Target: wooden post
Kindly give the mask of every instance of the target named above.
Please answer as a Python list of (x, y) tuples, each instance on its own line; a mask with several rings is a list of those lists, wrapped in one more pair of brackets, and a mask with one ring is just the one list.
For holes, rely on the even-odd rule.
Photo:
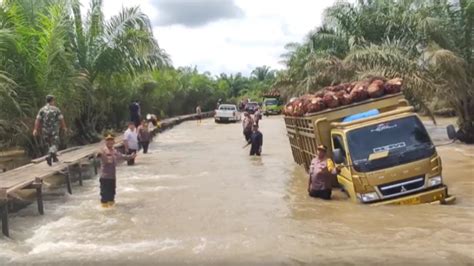
[(71, 171), (69, 163), (67, 169), (68, 170), (65, 176), (66, 180), (66, 184), (68, 193), (71, 194), (72, 194), (71, 179)]
[(6, 189), (0, 189), (0, 209), (2, 225), (2, 232), (5, 236), (9, 237), (9, 232), (8, 213), (8, 202), (7, 193)]
[(83, 186), (82, 171), (82, 167), (81, 162), (78, 163), (79, 173), (79, 185), (82, 186)]
[(98, 173), (98, 165), (97, 158), (95, 155), (93, 158), (93, 163), (95, 175), (99, 174)]
[(38, 208), (40, 215), (44, 215), (44, 210), (42, 194), (42, 179), (36, 177), (34, 182), (33, 185), (36, 189), (37, 202)]

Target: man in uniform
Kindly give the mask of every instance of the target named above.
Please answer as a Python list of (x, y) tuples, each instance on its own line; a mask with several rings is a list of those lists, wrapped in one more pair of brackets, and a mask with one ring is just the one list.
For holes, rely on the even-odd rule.
[(259, 122), (262, 118), (262, 114), (259, 107), (258, 106), (254, 114), (254, 123), (258, 126), (259, 126)]
[(33, 133), (34, 137), (38, 135), (40, 130), (45, 143), (47, 144), (48, 148), (46, 160), (49, 166), (51, 166), (53, 162), (58, 162), (57, 154), (59, 146), (59, 127), (61, 127), (65, 132), (67, 129), (64, 118), (60, 110), (56, 105), (54, 96), (48, 95), (46, 98), (46, 105), (39, 110), (35, 123)]
[(138, 100), (134, 101), (129, 105), (130, 118), (130, 121), (133, 121), (135, 125), (135, 127), (138, 127), (141, 123), (141, 108)]
[(121, 153), (114, 148), (115, 142), (115, 136), (108, 134), (105, 139), (106, 140), (105, 147), (102, 148), (98, 154), (101, 157), (100, 186), (101, 203), (104, 208), (111, 207), (115, 204), (116, 185), (116, 166), (123, 160), (134, 160), (136, 157), (136, 152), (129, 155), (125, 155)]
[(249, 113), (248, 112), (244, 112), (244, 118), (242, 122), (243, 132), (246, 141), (248, 142), (250, 139), (252, 132), (252, 127), (254, 123), (254, 122)]
[(197, 120), (198, 124), (202, 122), (202, 110), (200, 105), (199, 104), (196, 108), (196, 110)]
[(308, 194), (312, 197), (320, 198), (326, 200), (330, 200), (332, 192), (332, 180), (336, 174), (340, 172), (339, 167), (336, 167), (334, 163), (327, 155), (327, 147), (324, 145), (318, 145), (317, 149), (317, 153), (316, 157), (312, 160), (310, 168), (309, 173)]

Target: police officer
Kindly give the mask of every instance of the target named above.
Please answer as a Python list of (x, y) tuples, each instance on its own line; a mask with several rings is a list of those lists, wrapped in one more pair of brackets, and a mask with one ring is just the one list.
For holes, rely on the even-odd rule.
[(332, 188), (332, 180), (336, 174), (340, 172), (340, 167), (335, 165), (331, 158), (327, 157), (327, 147), (324, 145), (318, 145), (317, 149), (317, 153), (316, 157), (312, 160), (309, 172), (308, 192), (311, 197), (319, 198), (327, 200), (331, 200)]
[(247, 142), (249, 141), (252, 134), (252, 126), (254, 123), (254, 121), (253, 120), (248, 112), (244, 112), (244, 118), (242, 122), (243, 132), (243, 133)]
[(33, 132), (33, 136), (37, 136), (41, 128), (41, 134), (45, 143), (47, 144), (48, 148), (48, 152), (46, 160), (49, 166), (51, 166), (52, 162), (58, 162), (57, 154), (59, 146), (59, 126), (61, 126), (64, 131), (68, 131), (65, 123), (64, 118), (60, 110), (56, 105), (54, 96), (48, 95), (46, 98), (46, 105), (39, 110), (35, 123)]

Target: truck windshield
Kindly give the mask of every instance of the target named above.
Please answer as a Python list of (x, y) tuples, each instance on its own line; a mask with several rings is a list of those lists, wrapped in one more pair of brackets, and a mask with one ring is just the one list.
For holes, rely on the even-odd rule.
[[(432, 156), (435, 151), (434, 147), (425, 128), (419, 119), (415, 116), (413, 116), (369, 126), (348, 132), (348, 142), (353, 165), (356, 171), (363, 172), (373, 171), (426, 158)], [(369, 161), (369, 156), (374, 153), (384, 152), (388, 151), (388, 156), (382, 158)]]
[(235, 106), (225, 105), (221, 105), (220, 107), (219, 105), (219, 110), (231, 111), (235, 111), (236, 109), (236, 107)]
[(274, 99), (272, 100), (266, 100), (265, 102), (265, 106), (272, 106), (280, 104), (278, 102), (278, 100)]

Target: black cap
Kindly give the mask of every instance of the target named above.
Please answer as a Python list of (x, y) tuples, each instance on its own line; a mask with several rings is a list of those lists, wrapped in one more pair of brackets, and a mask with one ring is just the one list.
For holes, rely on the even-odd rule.
[(49, 103), (56, 98), (52, 95), (47, 95), (46, 98), (46, 102)]

